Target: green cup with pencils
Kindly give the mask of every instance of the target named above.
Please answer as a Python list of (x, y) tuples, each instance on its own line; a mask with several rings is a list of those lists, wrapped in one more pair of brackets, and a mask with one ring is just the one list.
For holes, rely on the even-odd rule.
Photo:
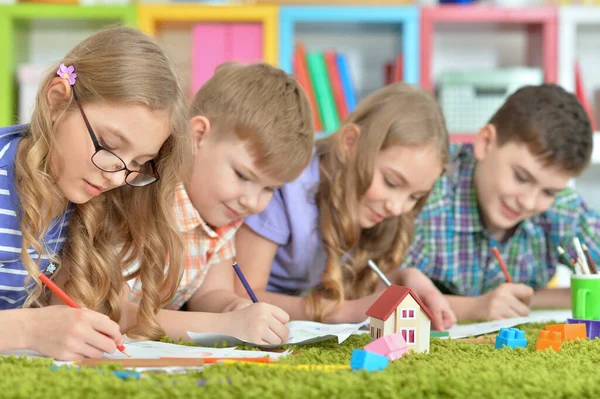
[(571, 293), (573, 317), (578, 319), (593, 320), (600, 320), (600, 274), (583, 274), (581, 275), (573, 275), (571, 278)]

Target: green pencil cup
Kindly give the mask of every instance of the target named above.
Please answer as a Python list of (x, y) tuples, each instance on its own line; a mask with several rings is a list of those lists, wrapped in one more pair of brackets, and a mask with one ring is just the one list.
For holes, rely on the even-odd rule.
[(600, 275), (573, 275), (571, 278), (571, 298), (573, 317), (578, 319), (595, 320), (600, 320)]

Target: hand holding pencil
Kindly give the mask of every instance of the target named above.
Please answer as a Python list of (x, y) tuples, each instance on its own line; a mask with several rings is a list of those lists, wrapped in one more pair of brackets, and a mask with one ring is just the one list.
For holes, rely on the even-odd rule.
[(88, 309), (83, 309), (74, 301), (59, 287), (43, 273), (38, 277), (52, 292), (67, 304), (69, 308), (61, 306), (48, 306), (36, 310), (38, 314), (32, 321), (35, 336), (32, 340), (32, 347), (42, 353), (53, 357), (58, 360), (77, 360), (87, 357), (101, 357), (106, 353), (113, 353), (117, 349), (129, 356), (123, 345), (123, 338), (118, 324), (111, 320), (107, 316)]
[(481, 296), (478, 305), (482, 312), (481, 319), (501, 319), (515, 317), (525, 316), (529, 314), (531, 301), (535, 291), (530, 287), (524, 284), (514, 283), (507, 266), (498, 248), (493, 247), (492, 251), (497, 260), (506, 281), (493, 290)]

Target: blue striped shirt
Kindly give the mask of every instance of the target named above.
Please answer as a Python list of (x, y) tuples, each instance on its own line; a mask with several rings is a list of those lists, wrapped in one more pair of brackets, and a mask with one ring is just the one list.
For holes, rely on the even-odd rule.
[[(25, 125), (0, 128), (0, 310), (22, 307), (27, 295), (24, 287), (25, 279), (28, 273), (24, 268), (21, 258), (22, 236), (20, 225), (20, 204), (15, 185), (15, 160), (18, 144), (29, 126)], [(68, 232), (68, 225), (71, 207), (67, 212), (52, 223), (44, 240), (44, 247), (47, 253), (43, 254), (39, 265), (41, 270), (45, 270), (49, 263), (48, 255), (53, 256), (56, 252), (61, 250)], [(29, 251), (34, 261), (39, 257), (32, 247)]]

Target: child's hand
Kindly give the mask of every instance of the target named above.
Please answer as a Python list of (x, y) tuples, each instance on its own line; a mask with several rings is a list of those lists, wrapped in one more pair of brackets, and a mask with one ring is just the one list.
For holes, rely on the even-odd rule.
[(433, 328), (438, 331), (443, 331), (451, 327), (456, 324), (457, 318), (448, 301), (441, 292), (436, 289), (419, 296), (420, 298), (430, 311), (433, 317), (431, 321)]
[(233, 312), (223, 314), (223, 316), (229, 318), (226, 328), (226, 333), (246, 341), (258, 344), (262, 344), (279, 345), (287, 342), (289, 333), (289, 329), (285, 325), (289, 320), (289, 315), (284, 311), (278, 307), (262, 302), (257, 302)]
[(346, 300), (341, 310), (338, 312), (332, 314), (324, 320), (324, 322), (333, 324), (346, 323), (357, 323), (365, 321), (367, 317), (366, 312), (379, 297), (387, 286), (383, 285), (377, 288), (374, 293), (358, 299), (350, 300)]
[(402, 269), (395, 272), (394, 278), (397, 284), (405, 286), (413, 291), (423, 302), (429, 309), (433, 315), (432, 326), (435, 330), (443, 331), (456, 323), (457, 318), (448, 301), (427, 276), (419, 270), (411, 267), (411, 268)]
[(232, 311), (240, 310), (252, 305), (253, 303), (251, 300), (247, 299), (239, 298), (227, 307), (227, 312)]
[(535, 291), (527, 285), (521, 284), (503, 283), (495, 289), (481, 296), (482, 303), (479, 305), (483, 307), (484, 314), (482, 318), (495, 320), (499, 319), (526, 316), (530, 313), (530, 305)]
[(86, 309), (76, 309), (61, 305), (59, 306), (49, 306), (37, 309), (33, 315), (30, 326), (30, 338), (29, 347), (45, 355), (50, 356), (58, 360), (69, 361), (78, 360), (84, 358), (100, 358), (105, 353), (113, 354), (119, 345), (123, 344), (124, 340), (118, 324), (111, 320), (108, 316)]

